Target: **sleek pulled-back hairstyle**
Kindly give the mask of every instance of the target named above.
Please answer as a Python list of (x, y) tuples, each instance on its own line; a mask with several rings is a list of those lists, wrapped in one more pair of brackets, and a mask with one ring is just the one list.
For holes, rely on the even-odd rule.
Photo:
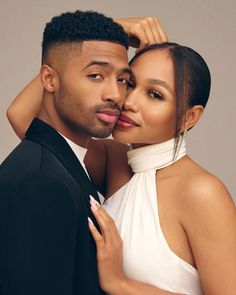
[(196, 105), (200, 105), (205, 108), (209, 97), (211, 82), (211, 78), (209, 69), (206, 63), (199, 53), (188, 47), (184, 46), (175, 43), (165, 42), (167, 43), (155, 44), (151, 45), (139, 51), (133, 58), (130, 62), (130, 65), (141, 55), (148, 51), (153, 50), (164, 50), (168, 52), (172, 60), (174, 69), (175, 92), (176, 102), (176, 133), (175, 135), (177, 139), (176, 144), (178, 146), (179, 136), (182, 131), (182, 123), (184, 122), (185, 116), (187, 109)]
[(47, 23), (43, 33), (42, 50), (42, 62), (44, 62), (47, 56), (49, 49), (54, 46), (58, 46), (71, 43), (93, 40), (108, 41), (120, 44), (128, 50), (128, 37), (121, 26), (113, 21), (112, 18), (107, 17), (100, 13), (92, 11), (78, 11), (64, 13), (58, 16), (53, 17), (50, 22)]

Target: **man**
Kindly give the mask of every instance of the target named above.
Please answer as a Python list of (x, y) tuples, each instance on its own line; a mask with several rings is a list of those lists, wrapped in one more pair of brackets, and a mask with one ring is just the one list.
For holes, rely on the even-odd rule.
[(92, 136), (100, 138), (109, 136), (119, 114), (126, 95), (127, 82), (130, 74), (127, 56), (128, 43), (126, 34), (121, 27), (110, 19), (98, 13), (77, 11), (73, 13), (66, 13), (52, 19), (46, 26), (43, 37), (41, 79), (44, 89), (42, 105), (37, 119), (33, 121), (27, 132), (25, 138), (0, 166), (0, 284), (1, 295), (62, 295), (70, 295), (74, 294), (91, 295), (102, 294), (98, 280), (95, 245), (88, 229), (87, 216), (94, 220), (90, 209), (89, 194), (98, 200), (97, 193), (83, 167), (83, 159), (89, 142)]

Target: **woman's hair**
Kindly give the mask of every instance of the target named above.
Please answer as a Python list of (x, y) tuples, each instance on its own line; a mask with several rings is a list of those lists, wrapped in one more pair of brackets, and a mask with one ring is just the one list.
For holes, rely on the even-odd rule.
[(173, 63), (174, 71), (175, 91), (176, 103), (176, 128), (175, 132), (176, 142), (176, 149), (179, 142), (180, 135), (182, 132), (182, 123), (184, 122), (187, 109), (196, 105), (202, 105), (204, 108), (206, 105), (209, 97), (211, 82), (211, 78), (209, 69), (206, 63), (199, 53), (190, 48), (175, 43), (165, 42), (167, 43), (154, 44), (144, 48), (137, 53), (130, 62), (130, 65), (141, 55), (148, 51), (153, 50), (163, 50), (167, 51), (172, 59)]

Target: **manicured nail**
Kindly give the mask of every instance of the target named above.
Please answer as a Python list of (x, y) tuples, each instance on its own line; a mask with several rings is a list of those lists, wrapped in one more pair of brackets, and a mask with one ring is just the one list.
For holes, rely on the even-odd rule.
[(88, 220), (89, 224), (94, 225), (90, 217), (88, 217)]
[(91, 201), (90, 200), (91, 209), (95, 211), (97, 211), (98, 207), (97, 204), (96, 204)]
[(91, 203), (98, 205), (96, 206), (100, 206), (100, 205), (95, 199), (95, 198), (90, 195), (90, 197), (89, 195)]

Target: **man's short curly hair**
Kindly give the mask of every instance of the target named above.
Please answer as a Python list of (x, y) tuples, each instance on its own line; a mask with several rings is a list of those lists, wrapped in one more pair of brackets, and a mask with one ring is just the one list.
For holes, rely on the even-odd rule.
[(61, 45), (69, 43), (81, 42), (91, 40), (95, 40), (108, 41), (120, 44), (128, 50), (128, 37), (121, 26), (113, 21), (112, 18), (106, 16), (101, 13), (96, 12), (92, 11), (78, 11), (64, 13), (58, 16), (53, 17), (50, 22), (47, 23), (43, 34), (42, 51), (42, 60), (44, 60), (47, 54), (49, 49), (56, 45)]

